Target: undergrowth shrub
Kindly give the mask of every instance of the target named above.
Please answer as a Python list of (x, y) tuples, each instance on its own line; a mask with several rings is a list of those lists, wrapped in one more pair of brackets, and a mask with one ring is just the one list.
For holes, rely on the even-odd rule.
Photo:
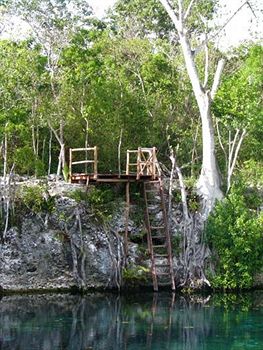
[(102, 223), (106, 223), (112, 218), (112, 214), (115, 208), (116, 203), (117, 204), (114, 192), (110, 187), (106, 186), (100, 186), (102, 188), (92, 187), (86, 192), (81, 190), (76, 190), (70, 193), (70, 197), (74, 199), (77, 202), (85, 202), (89, 204), (93, 212), (97, 219), (101, 220)]
[(15, 151), (14, 156), (14, 161), (16, 165), (16, 172), (20, 174), (35, 175), (38, 177), (40, 176), (44, 176), (46, 174), (45, 169), (44, 163), (40, 159), (35, 156), (31, 147), (27, 146), (24, 147), (20, 148), (19, 148)]
[(128, 267), (123, 270), (123, 279), (125, 284), (128, 285), (138, 285), (138, 282), (146, 282), (149, 276), (150, 271), (149, 268), (143, 266), (137, 265), (138, 266), (133, 265), (133, 266)]
[(34, 213), (47, 212), (52, 212), (54, 208), (55, 203), (54, 202), (54, 198), (49, 196), (45, 185), (34, 185), (30, 186), (24, 186), (21, 190), (18, 195), (18, 201), (19, 199), (21, 205), (25, 206), (28, 209)]
[(213, 287), (218, 288), (229, 289), (248, 288), (252, 286), (254, 273), (260, 270), (263, 265), (263, 214), (249, 208), (248, 205), (244, 187), (240, 186), (234, 187), (230, 194), (223, 201), (218, 203), (212, 215), (209, 217), (206, 228), (206, 236), (209, 244), (212, 249), (216, 269), (216, 273), (211, 281)]

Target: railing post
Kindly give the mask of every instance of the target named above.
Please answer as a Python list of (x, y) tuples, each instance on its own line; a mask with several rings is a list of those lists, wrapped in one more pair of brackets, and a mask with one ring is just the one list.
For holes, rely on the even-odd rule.
[(153, 179), (156, 179), (156, 172), (157, 162), (156, 151), (156, 147), (153, 147), (152, 152), (152, 173)]
[(96, 145), (94, 148), (94, 179), (97, 179), (98, 173), (98, 150)]
[(69, 151), (69, 181), (71, 184), (72, 169), (72, 148), (70, 148)]
[(129, 150), (127, 150), (126, 157), (126, 175), (129, 175), (129, 167), (130, 155)]
[(136, 178), (138, 181), (140, 177), (140, 173), (141, 157), (141, 147), (138, 148), (137, 159), (137, 174)]

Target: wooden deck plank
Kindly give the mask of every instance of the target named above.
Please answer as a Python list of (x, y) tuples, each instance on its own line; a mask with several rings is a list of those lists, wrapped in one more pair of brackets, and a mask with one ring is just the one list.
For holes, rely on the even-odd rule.
[(97, 176), (93, 174), (86, 174), (80, 173), (82, 174), (76, 174), (76, 173), (71, 175), (71, 183), (77, 183), (81, 181), (86, 181), (88, 177), (89, 178), (89, 182), (92, 183), (117, 183), (138, 182), (150, 181), (152, 176), (148, 175), (143, 175), (138, 179), (136, 174), (128, 174), (130, 175), (122, 174), (120, 175), (116, 173), (112, 174), (97, 174)]

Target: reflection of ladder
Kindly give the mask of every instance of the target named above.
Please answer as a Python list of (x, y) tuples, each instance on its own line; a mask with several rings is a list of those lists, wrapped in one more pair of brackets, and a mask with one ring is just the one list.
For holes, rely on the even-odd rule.
[[(154, 334), (155, 328), (154, 330), (155, 321), (158, 316), (158, 294), (154, 293), (153, 297), (152, 308), (151, 322), (147, 334), (147, 338), (146, 349), (152, 349), (152, 342)], [(170, 349), (170, 345), (172, 326), (173, 321), (172, 317), (174, 309), (175, 299), (175, 293), (172, 293), (171, 300), (170, 297), (168, 303), (169, 310), (170, 311), (166, 310), (165, 315), (168, 317), (167, 322), (165, 328), (167, 331), (166, 337), (165, 338), (167, 342), (165, 349)], [(167, 307), (167, 303), (165, 301), (164, 305)], [(162, 312), (161, 315), (163, 315)]]
[(151, 258), (151, 269), (154, 291), (158, 291), (158, 286), (169, 286), (170, 284), (172, 290), (175, 290), (175, 283), (173, 267), (172, 250), (165, 204), (162, 180), (160, 178), (157, 180), (144, 182), (144, 195), (146, 214), (146, 223), (148, 247)]

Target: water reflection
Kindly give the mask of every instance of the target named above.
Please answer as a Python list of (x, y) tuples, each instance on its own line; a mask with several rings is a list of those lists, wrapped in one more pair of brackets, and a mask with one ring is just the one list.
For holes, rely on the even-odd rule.
[(209, 349), (263, 349), (263, 293), (258, 292), (251, 295), (241, 296), (229, 295), (223, 296), (185, 298), (168, 293), (118, 296), (110, 294), (95, 294), (83, 296), (71, 295), (6, 296), (0, 302), (0, 350), (17, 350), (55, 350), (59, 349), (78, 350), (105, 349), (110, 350), (137, 349), (176, 349), (180, 350)]

